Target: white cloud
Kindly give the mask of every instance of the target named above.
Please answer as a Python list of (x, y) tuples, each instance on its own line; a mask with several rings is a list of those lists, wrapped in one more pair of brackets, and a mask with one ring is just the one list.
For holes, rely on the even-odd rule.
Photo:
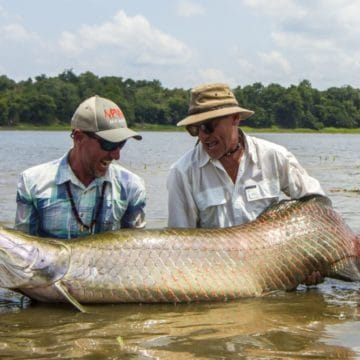
[(292, 68), (288, 59), (281, 53), (276, 51), (262, 52), (261, 51), (256, 54), (252, 54), (248, 59), (248, 54), (242, 53), (240, 49), (234, 49), (234, 53), (233, 57), (235, 60), (236, 67), (234, 71), (234, 83), (242, 85), (260, 82), (265, 85), (269, 83), (276, 82), (284, 83), (285, 82), (289, 83), (292, 79), (290, 80)]
[(288, 60), (280, 53), (276, 51), (272, 51), (268, 53), (261, 53), (260, 52), (259, 57), (266, 65), (275, 70), (280, 71), (285, 75), (290, 73), (291, 71), (291, 67)]
[(162, 65), (179, 63), (183, 63), (189, 60), (192, 55), (191, 50), (182, 42), (153, 27), (145, 17), (138, 15), (133, 17), (127, 16), (124, 11), (119, 11), (110, 22), (94, 26), (84, 25), (75, 33), (68, 32), (63, 32), (59, 41), (60, 48), (71, 57), (75, 55), (85, 55), (87, 52), (96, 50), (100, 56), (107, 56), (109, 61), (118, 61), (120, 57), (124, 61), (127, 57), (130, 62), (144, 65), (149, 64)]
[(205, 13), (205, 9), (201, 5), (190, 0), (180, 0), (178, 3), (177, 7), (178, 15), (184, 17), (189, 17), (206, 14)]
[(241, 83), (246, 82), (248, 82), (244, 79), (249, 79), (249, 74), (251, 77), (251, 74), (255, 75), (257, 73), (258, 69), (255, 63), (254, 58), (252, 61), (248, 60), (240, 55), (238, 55), (236, 63), (237, 65), (237, 71), (240, 77), (240, 79), (242, 79)]
[(22, 20), (20, 16), (9, 14), (0, 4), (0, 43), (13, 42), (23, 42), (35, 40), (37, 41), (39, 40), (38, 36), (34, 33), (25, 28), (26, 27), (22, 24)]
[[(267, 75), (271, 69), (275, 70), (277, 62), (278, 71), (284, 70), (283, 79), (294, 81), (305, 78), (323, 86), (350, 83), (354, 83), (354, 75), (359, 69), (360, 60), (359, 56), (360, 14), (360, 0), (319, 0), (315, 1), (293, 0), (279, 0), (275, 1), (259, 0), (244, 0), (243, 3), (249, 7), (260, 18), (266, 17), (267, 23), (271, 25), (270, 36), (266, 51), (259, 52), (259, 65), (263, 69), (257, 71), (257, 77), (263, 79), (271, 78)], [(282, 57), (275, 55), (281, 53)], [(360, 83), (356, 79), (355, 83)]]
[(0, 18), (4, 19), (2, 20), (9, 18), (9, 14), (8, 13), (5, 9), (5, 8), (0, 5)]
[(360, 16), (360, 2), (357, 0), (320, 0), (314, 1), (292, 0), (279, 0), (275, 1), (259, 0), (244, 0), (244, 4), (253, 10), (254, 14), (256, 14), (260, 17), (264, 15), (274, 23), (274, 30), (301, 33), (306, 33), (316, 37), (320, 36), (325, 37), (337, 37), (342, 35), (345, 30), (350, 37), (360, 33), (360, 23), (358, 20)]
[(82, 50), (82, 48), (78, 46), (78, 42), (77, 37), (73, 34), (67, 31), (64, 31), (61, 35), (61, 36), (58, 43), (59, 43), (60, 48), (70, 57), (76, 57), (81, 54)]
[(232, 86), (238, 85), (235, 82), (234, 78), (231, 78), (227, 77), (221, 69), (213, 68), (206, 68), (198, 71), (199, 77), (199, 82), (207, 83), (210, 82), (223, 82), (228, 84)]
[[(29, 6), (25, 11), (18, 0), (12, 0), (18, 2), (16, 14), (0, 4), (0, 37), (1, 71), (16, 79), (22, 79), (44, 73), (55, 75), (71, 67), (77, 74), (88, 70), (100, 76), (107, 75), (121, 76), (134, 79), (158, 79), (166, 86), (180, 86), (188, 88), (197, 83), (212, 81), (225, 81), (233, 86), (261, 82), (265, 84), (275, 82), (285, 85), (296, 83), (305, 77), (315, 86), (321, 88), (346, 84), (359, 86), (360, 54), (359, 46), (360, 24), (360, 0), (242, 0), (234, 2), (234, 8), (223, 14), (219, 12), (219, 4), (208, 3), (198, 0), (176, 0), (175, 5), (166, 3), (161, 7), (134, 5), (125, 11), (111, 12), (111, 17), (102, 12), (102, 18), (90, 11), (85, 19), (81, 5), (75, 6), (72, 16), (64, 17), (63, 6), (58, 7), (62, 21), (54, 21), (53, 27), (40, 19), (51, 19), (50, 7), (41, 14)], [(224, 26), (227, 41), (220, 41), (222, 34), (214, 33), (214, 23)], [(133, 16), (127, 11), (134, 11), (134, 7), (142, 9), (141, 15)], [(114, 0), (113, 9), (119, 9), (119, 4)], [(239, 10), (244, 18), (239, 22)]]
[(29, 41), (36, 38), (37, 37), (33, 34), (29, 33), (21, 24), (17, 24), (13, 23), (15, 24), (7, 24), (0, 28), (0, 38), (1, 38), (3, 42), (4, 40), (9, 41), (13, 41), (20, 42)]
[(258, 13), (262, 14), (279, 19), (283, 19), (288, 17), (295, 18), (303, 18), (306, 14), (306, 10), (303, 6), (303, 1), (289, 0), (278, 0), (274, 1), (264, 0), (244, 0), (244, 4), (251, 8)]
[(336, 49), (336, 45), (333, 40), (329, 39), (320, 39), (300, 33), (274, 32), (272, 35), (276, 45), (282, 48), (287, 49), (291, 49), (299, 51), (321, 51), (332, 50)]
[(359, 23), (360, 15), (360, 4), (358, 0), (356, 1), (348, 1), (345, 5), (340, 8), (338, 13), (336, 16), (339, 26), (343, 26), (344, 28), (351, 37), (356, 37), (358, 42), (358, 37), (360, 34), (360, 21)]
[(22, 17), (16, 14), (9, 13), (4, 7), (0, 5), (0, 23), (4, 24), (7, 23), (18, 23), (22, 22)]

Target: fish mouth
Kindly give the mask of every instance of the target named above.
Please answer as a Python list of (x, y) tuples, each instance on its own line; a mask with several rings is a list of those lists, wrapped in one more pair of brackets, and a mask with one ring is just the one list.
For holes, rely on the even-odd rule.
[(52, 239), (48, 239), (47, 245), (43, 249), (38, 247), (33, 241), (33, 237), (15, 230), (5, 230), (0, 232), (0, 287), (12, 289), (34, 287), (47, 285), (63, 277), (69, 266), (69, 251), (66, 245)]
[(14, 256), (1, 248), (0, 253), (0, 270), (2, 275), (0, 281), (0, 286), (7, 288), (15, 288), (20, 287), (28, 283), (29, 279), (33, 278), (32, 267), (36, 261), (38, 254), (33, 252), (25, 257), (18, 256)]

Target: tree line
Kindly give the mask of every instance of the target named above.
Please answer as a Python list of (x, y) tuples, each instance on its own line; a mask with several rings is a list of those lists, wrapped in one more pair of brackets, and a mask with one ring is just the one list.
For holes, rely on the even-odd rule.
[[(68, 125), (74, 111), (81, 101), (95, 94), (111, 99), (121, 107), (130, 126), (146, 124), (173, 125), (187, 115), (189, 101), (190, 89), (175, 88), (171, 89), (164, 88), (158, 80), (148, 81), (142, 80), (136, 81), (113, 76), (100, 77), (90, 72), (85, 72), (77, 76), (72, 70), (67, 70), (55, 77), (39, 76), (32, 79), (17, 82), (4, 75), (0, 76), (0, 126), (12, 127), (22, 123), (42, 126), (58, 124)], [(325, 127), (346, 128), (355, 128), (360, 127), (360, 90), (350, 86), (332, 87), (322, 91), (313, 88), (309, 80), (303, 80), (299, 84), (286, 87), (276, 84), (265, 86), (260, 83), (233, 88), (234, 93), (241, 106), (255, 111), (255, 115), (244, 121), (243, 125), (259, 128), (277, 127), (290, 129), (299, 128), (307, 128), (319, 130)]]

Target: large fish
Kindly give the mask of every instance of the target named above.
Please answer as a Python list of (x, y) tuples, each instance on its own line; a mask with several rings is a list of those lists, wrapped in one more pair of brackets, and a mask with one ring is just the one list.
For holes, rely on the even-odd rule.
[(332, 207), (330, 201), (324, 197), (316, 196), (298, 200), (284, 201), (270, 208), (254, 222), (230, 228), (218, 229), (175, 229), (149, 230), (124, 230), (64, 241), (34, 237), (9, 229), (0, 229), (0, 286), (18, 291), (34, 299), (45, 302), (58, 302), (69, 301), (82, 311), (86, 311), (82, 303), (167, 302), (217, 301), (264, 295), (275, 290), (293, 290), (315, 271), (324, 276), (353, 281), (360, 281), (360, 236), (354, 234)]

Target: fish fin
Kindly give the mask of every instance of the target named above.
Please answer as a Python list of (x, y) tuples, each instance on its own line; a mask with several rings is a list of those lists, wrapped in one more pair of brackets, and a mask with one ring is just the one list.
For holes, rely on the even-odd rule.
[(86, 313), (90, 312), (87, 308), (82, 305), (72, 296), (64, 285), (59, 281), (54, 283), (55, 286), (67, 300), (71, 303), (79, 310), (84, 313)]
[(318, 203), (325, 207), (332, 207), (331, 201), (328, 197), (321, 195), (313, 194), (302, 197), (298, 199), (283, 199), (278, 202), (271, 205), (260, 214), (259, 218), (261, 217), (265, 219), (270, 219), (274, 217), (277, 217), (279, 213), (281, 213), (304, 206), (304, 204), (309, 203), (309, 204)]
[(346, 281), (360, 281), (360, 260), (357, 256), (356, 258), (351, 258), (343, 259), (339, 261), (332, 265), (327, 276), (329, 277), (338, 279)]

